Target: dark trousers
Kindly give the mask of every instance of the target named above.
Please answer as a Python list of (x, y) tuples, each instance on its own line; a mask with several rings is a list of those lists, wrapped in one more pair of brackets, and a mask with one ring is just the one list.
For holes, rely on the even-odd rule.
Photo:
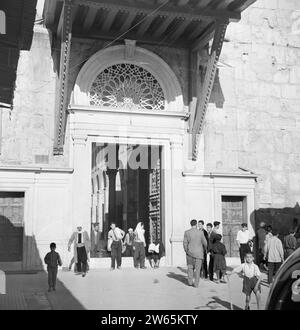
[(56, 284), (57, 273), (58, 271), (58, 267), (49, 267), (48, 265), (47, 269), (48, 273), (48, 282), (49, 288), (55, 288)]
[(141, 268), (145, 267), (145, 250), (144, 243), (142, 242), (134, 242), (134, 267), (138, 267), (140, 265)]
[[(192, 257), (188, 255), (186, 255), (188, 271), (188, 283), (189, 285), (193, 285), (193, 278), (194, 280), (194, 286), (197, 287), (198, 287), (200, 279), (200, 275), (202, 263), (203, 259), (200, 259)], [(194, 277), (195, 275), (195, 279)]]
[(208, 269), (209, 278), (212, 282), (213, 280), (214, 273), (213, 268), (214, 262), (212, 253), (210, 253), (210, 257)]
[(208, 274), (207, 259), (207, 252), (205, 251), (203, 255), (203, 261), (202, 268), (201, 272), (203, 277), (206, 278), (208, 278)]
[(125, 256), (128, 257), (133, 257), (133, 247), (132, 245), (128, 245), (127, 243), (126, 247)]
[(80, 272), (86, 273), (87, 269), (87, 255), (85, 247), (84, 246), (82, 247), (77, 247), (77, 271)]
[(271, 284), (273, 280), (273, 278), (276, 274), (282, 263), (280, 262), (268, 262), (268, 283)]
[(115, 269), (115, 264), (117, 261), (117, 267), (120, 267), (122, 262), (122, 245), (121, 241), (113, 241), (111, 247), (111, 268)]
[(247, 243), (245, 244), (240, 244), (240, 246), (239, 250), (241, 263), (244, 263), (245, 262), (244, 258), (245, 260), (245, 255), (249, 252), (251, 252), (249, 245)]
[(259, 248), (258, 253), (258, 258), (257, 265), (266, 264), (266, 261), (264, 259), (264, 252), (262, 248)]

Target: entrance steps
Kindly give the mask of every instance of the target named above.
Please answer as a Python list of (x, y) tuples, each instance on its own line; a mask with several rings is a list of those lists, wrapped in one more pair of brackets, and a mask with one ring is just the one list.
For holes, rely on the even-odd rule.
[[(90, 260), (89, 265), (90, 269), (99, 269), (110, 268), (111, 264), (111, 259), (109, 258), (90, 258)], [(233, 268), (239, 265), (240, 265), (240, 258), (227, 257), (226, 259), (226, 263), (227, 267), (231, 267)], [(131, 257), (122, 257), (122, 268), (132, 268), (133, 266), (133, 258)], [(160, 266), (164, 267), (165, 266), (170, 266), (172, 265), (167, 265), (166, 262), (165, 257), (163, 257), (160, 262)], [(150, 265), (148, 259), (146, 259), (145, 265), (146, 267), (150, 267)], [(174, 265), (177, 266), (187, 266), (185, 265)]]
[[(110, 268), (111, 264), (111, 258), (90, 258), (90, 260), (89, 265), (90, 269), (97, 269), (106, 268)], [(124, 268), (132, 268), (134, 267), (133, 262), (133, 258), (131, 257), (122, 257), (122, 263), (121, 267)], [(160, 262), (160, 266), (166, 266), (165, 257), (163, 257)], [(145, 264), (146, 267), (150, 267), (150, 265), (148, 259), (146, 259)]]

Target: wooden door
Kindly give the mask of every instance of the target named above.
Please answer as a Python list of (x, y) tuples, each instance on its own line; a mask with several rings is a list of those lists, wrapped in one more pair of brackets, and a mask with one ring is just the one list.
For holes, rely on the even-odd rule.
[(239, 257), (239, 251), (238, 246), (236, 240), (238, 230), (240, 230), (242, 222), (246, 222), (247, 224), (246, 217), (246, 206), (244, 197), (234, 196), (222, 196), (222, 216), (223, 238), (223, 242), (226, 248), (227, 252), (227, 257)]
[(157, 158), (154, 164), (150, 165), (152, 166), (149, 177), (149, 229), (150, 233), (149, 238), (149, 243), (154, 242), (158, 240), (162, 240), (161, 215), (161, 150), (158, 146)]
[(22, 261), (23, 251), (23, 228), (24, 206), (24, 193), (20, 192), (0, 192), (0, 262), (9, 262)]

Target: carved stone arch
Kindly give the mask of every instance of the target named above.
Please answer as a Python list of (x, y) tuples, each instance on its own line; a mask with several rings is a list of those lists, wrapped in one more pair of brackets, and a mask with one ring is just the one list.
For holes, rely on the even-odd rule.
[(117, 46), (113, 46), (99, 51), (90, 58), (83, 66), (78, 74), (73, 92), (73, 103), (77, 106), (90, 106), (89, 93), (93, 83), (96, 80), (97, 76), (107, 68), (113, 65), (124, 63), (125, 64), (131, 64), (139, 66), (151, 73), (156, 79), (160, 85), (163, 91), (165, 99), (165, 110), (168, 111), (184, 112), (184, 107), (182, 91), (180, 84), (176, 76), (168, 64), (155, 54), (147, 50), (136, 46), (134, 54), (130, 59), (126, 56), (126, 47), (121, 45)]

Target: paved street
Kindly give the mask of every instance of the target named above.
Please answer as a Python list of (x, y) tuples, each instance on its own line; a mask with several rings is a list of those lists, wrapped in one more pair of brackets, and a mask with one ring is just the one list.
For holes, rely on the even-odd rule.
[[(47, 293), (47, 274), (43, 272), (35, 274), (21, 274), (7, 275), (7, 295), (0, 295), (0, 309), (103, 309), (114, 310), (118, 309), (137, 310), (143, 309), (150, 310), (156, 309), (219, 310), (230, 309), (229, 284), (218, 284), (209, 281), (201, 280), (199, 288), (187, 287), (186, 269), (179, 267), (167, 268), (138, 270), (131, 268), (125, 268), (121, 270), (110, 271), (109, 269), (103, 269), (91, 270), (85, 278), (74, 274), (73, 272), (59, 271), (56, 292)], [(241, 292), (242, 280), (238, 275), (233, 275), (230, 280), (230, 290), (234, 309), (244, 309), (244, 296)], [(262, 292), (262, 305), (264, 308), (269, 288), (266, 284), (266, 275), (263, 273)], [(256, 309), (255, 297), (253, 295), (250, 307)]]

